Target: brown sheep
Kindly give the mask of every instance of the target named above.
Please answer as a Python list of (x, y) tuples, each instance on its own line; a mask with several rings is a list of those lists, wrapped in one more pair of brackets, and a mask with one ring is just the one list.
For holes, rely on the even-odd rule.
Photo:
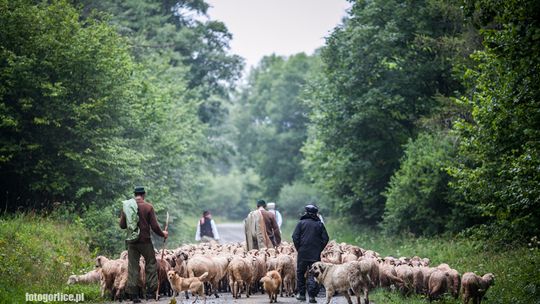
[(367, 268), (370, 269), (369, 276), (370, 280), (370, 284), (369, 288), (372, 289), (376, 288), (379, 284), (380, 279), (379, 272), (379, 265), (376, 259), (372, 258), (368, 258), (364, 256), (361, 256), (358, 261), (360, 262), (364, 262), (368, 264)]
[(403, 283), (403, 280), (398, 277), (395, 269), (392, 265), (384, 264), (379, 264), (379, 277), (380, 287), (386, 288), (389, 289), (392, 285), (396, 285), (400, 283)]
[(414, 277), (412, 269), (412, 266), (404, 265), (403, 264), (396, 267), (396, 271), (397, 277), (401, 279), (403, 281), (399, 283), (398, 282), (398, 287), (402, 294), (406, 296), (410, 295), (413, 291), (413, 287)]
[(428, 289), (428, 296), (430, 302), (434, 300), (439, 298), (440, 296), (448, 291), (448, 285), (450, 281), (448, 272), (443, 270), (437, 269), (431, 274), (429, 278)]
[(160, 294), (164, 294), (168, 296), (172, 296), (172, 291), (170, 283), (168, 279), (167, 273), (172, 269), (169, 263), (164, 259), (162, 261), (161, 257), (156, 257), (157, 267), (158, 278), (160, 290), (157, 292)]
[(420, 269), (422, 272), (423, 277), (422, 292), (424, 294), (428, 294), (429, 292), (429, 279), (432, 273), (438, 270), (436, 269), (438, 268), (430, 267), (420, 267)]
[(413, 287), (414, 291), (418, 294), (422, 294), (424, 291), (424, 272), (423, 272), (421, 267), (411, 267), (411, 269), (413, 273)]
[(238, 299), (241, 295), (242, 288), (245, 288), (246, 292), (246, 297), (250, 297), (250, 290), (249, 286), (251, 285), (252, 277), (252, 270), (248, 261), (244, 258), (236, 256), (229, 263), (227, 272), (228, 276), (229, 283), (233, 298)]
[(494, 276), (492, 273), (488, 273), (481, 277), (471, 272), (468, 272), (463, 275), (461, 285), (461, 290), (463, 298), (463, 304), (468, 304), (470, 299), (472, 299), (473, 304), (480, 304), (485, 294), (490, 286), (494, 284)]
[(116, 278), (121, 272), (122, 263), (126, 261), (122, 260), (110, 260), (104, 256), (98, 256), (96, 259), (96, 268), (101, 268), (101, 279), (100, 277), (101, 285), (101, 296), (104, 297), (106, 291), (108, 291), (113, 299), (115, 298), (114, 283)]
[(447, 287), (450, 292), (455, 299), (457, 299), (459, 295), (459, 292), (461, 284), (461, 277), (458, 271), (454, 269), (450, 268), (451, 267), (447, 264), (440, 264), (437, 268), (437, 269), (445, 271), (448, 273), (448, 279), (447, 277), (448, 282)]
[(206, 282), (210, 283), (210, 289), (218, 299), (219, 295), (217, 294), (218, 284), (219, 280), (216, 281), (216, 279), (220, 270), (219, 266), (215, 264), (213, 260), (209, 257), (200, 255), (196, 255), (189, 259), (188, 258), (187, 266), (187, 270), (189, 278), (195, 277), (199, 277), (206, 272), (208, 272), (208, 276), (202, 280)]
[(295, 285), (296, 281), (296, 263), (292, 256), (282, 254), (277, 257), (277, 269), (282, 279), (281, 297), (283, 297), (283, 293), (284, 291), (286, 296), (294, 296)]

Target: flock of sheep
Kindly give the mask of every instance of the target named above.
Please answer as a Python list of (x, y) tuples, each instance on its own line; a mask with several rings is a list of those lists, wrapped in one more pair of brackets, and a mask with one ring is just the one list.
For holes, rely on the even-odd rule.
[[(351, 304), (350, 294), (356, 296), (359, 303), (369, 303), (369, 292), (377, 287), (399, 292), (406, 296), (415, 293), (426, 295), (430, 302), (448, 293), (457, 299), (462, 293), (463, 303), (481, 303), (483, 297), (494, 280), (493, 274), (489, 273), (481, 277), (471, 272), (461, 275), (447, 264), (430, 267), (430, 259), (415, 257), (381, 257), (378, 253), (371, 250), (365, 250), (357, 246), (331, 241), (321, 254), (321, 261), (314, 264), (310, 270), (317, 281), (326, 288), (327, 304), (336, 291), (343, 294)], [(230, 244), (205, 243), (185, 245), (173, 250), (166, 250), (162, 260), (162, 253), (156, 251), (160, 294), (175, 295), (183, 291), (188, 299), (188, 290), (195, 294), (197, 290), (187, 287), (183, 290), (173, 278), (192, 278), (193, 286), (199, 279), (206, 285), (207, 293), (219, 297), (218, 292), (231, 292), (233, 297), (237, 300), (243, 292), (248, 298), (252, 293), (265, 290), (272, 302), (276, 302), (278, 292), (281, 297), (294, 296), (296, 285), (296, 251), (292, 244), (284, 242), (277, 248), (246, 251), (242, 243)], [(127, 280), (127, 251), (123, 251), (118, 259), (112, 259), (102, 256), (96, 257), (96, 269), (83, 275), (73, 275), (69, 277), (68, 284), (100, 282), (102, 298), (107, 294), (114, 300), (123, 298)], [(144, 260), (140, 259), (141, 270), (138, 285), (143, 290), (145, 281)], [(206, 296), (202, 292), (201, 297), (206, 301)]]

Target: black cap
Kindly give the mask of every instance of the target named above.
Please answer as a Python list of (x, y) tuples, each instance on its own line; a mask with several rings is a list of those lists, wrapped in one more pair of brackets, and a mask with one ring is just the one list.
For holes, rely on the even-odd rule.
[(144, 187), (140, 186), (138, 186), (134, 188), (134, 194), (144, 194), (146, 193)]
[(257, 201), (257, 207), (262, 207), (260, 206), (265, 207), (266, 207), (266, 202), (263, 200), (261, 199)]
[(210, 211), (206, 210), (203, 211), (203, 216), (206, 216), (210, 214)]
[(305, 206), (305, 211), (308, 213), (317, 214), (318, 212), (319, 211), (317, 206), (312, 204), (309, 204)]

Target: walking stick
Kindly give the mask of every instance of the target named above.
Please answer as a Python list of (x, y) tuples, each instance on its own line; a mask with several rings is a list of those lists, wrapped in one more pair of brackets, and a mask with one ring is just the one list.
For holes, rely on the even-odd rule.
[[(158, 301), (159, 299), (160, 284), (159, 275), (159, 263), (158, 266), (158, 283), (157, 287), (155, 300)], [(164, 231), (167, 231), (168, 229), (169, 218), (169, 214), (167, 211), (166, 221)], [(166, 239), (165, 237), (164, 240), (161, 256), (161, 260), (163, 261), (165, 247)]]

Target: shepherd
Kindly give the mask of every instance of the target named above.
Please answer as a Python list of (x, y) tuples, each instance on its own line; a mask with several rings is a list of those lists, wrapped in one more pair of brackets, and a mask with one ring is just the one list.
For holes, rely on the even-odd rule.
[(145, 201), (145, 191), (144, 187), (135, 187), (134, 192), (134, 198), (123, 202), (123, 206), (120, 221), (120, 228), (127, 229), (126, 241), (128, 254), (128, 278), (126, 286), (126, 292), (130, 297), (134, 303), (140, 303), (138, 286), (137, 286), (140, 270), (139, 261), (141, 254), (145, 260), (145, 268), (147, 299), (153, 299), (156, 295), (158, 283), (157, 272), (157, 260), (156, 262), (154, 247), (151, 240), (150, 229), (159, 236), (165, 239), (168, 237), (168, 232), (160, 229), (153, 206), (149, 203)]
[(247, 217), (244, 221), (244, 225), (246, 240), (246, 246), (248, 250), (256, 249), (271, 248), (277, 247), (281, 242), (281, 234), (274, 214), (266, 210), (266, 202), (263, 200), (257, 200), (257, 209), (249, 213)]

